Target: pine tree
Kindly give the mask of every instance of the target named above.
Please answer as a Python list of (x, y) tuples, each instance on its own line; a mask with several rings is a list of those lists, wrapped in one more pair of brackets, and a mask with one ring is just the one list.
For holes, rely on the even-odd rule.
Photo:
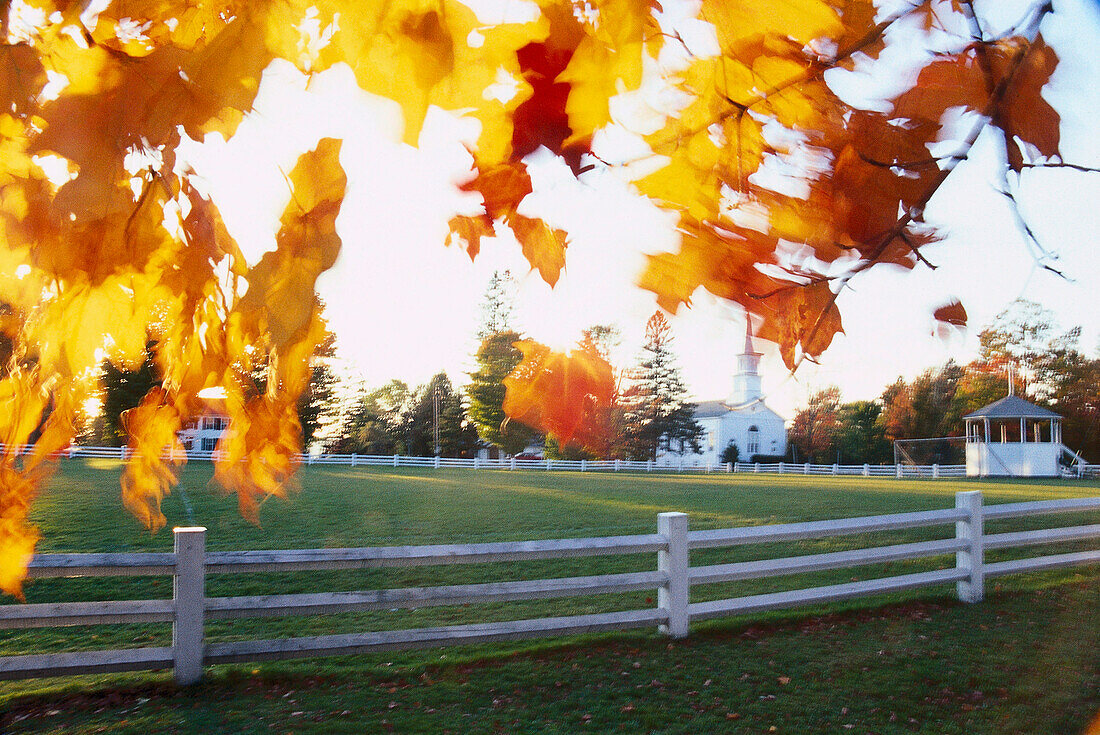
[(467, 456), (476, 449), (477, 431), (466, 421), (462, 397), (453, 387), (445, 372), (440, 372), (427, 383), (417, 389), (403, 418), (402, 433), (407, 454), (414, 456), (431, 456), (435, 454), (436, 400), (438, 404), (439, 455), (449, 457)]
[(515, 282), (509, 270), (502, 271), (494, 271), (487, 286), (482, 309), (482, 322), (477, 332), (477, 338), (484, 340), (487, 336), (511, 330), (510, 321), (514, 306), (514, 298)]
[(522, 353), (512, 345), (522, 337), (517, 333), (511, 330), (485, 335), (476, 354), (477, 370), (470, 374), (471, 382), (467, 389), (469, 404), (468, 414), (482, 440), (500, 448), (508, 454), (516, 454), (526, 447), (535, 436), (535, 432), (522, 424), (509, 420), (502, 407), (506, 390), (503, 381), (513, 370), (522, 358)]
[(475, 357), (477, 368), (470, 376), (472, 381), (467, 388), (469, 402), (468, 415), (481, 439), (509, 454), (516, 454), (526, 447), (537, 434), (531, 429), (515, 421), (510, 421), (502, 408), (506, 390), (503, 381), (522, 359), (522, 353), (512, 345), (524, 337), (509, 326), (514, 303), (514, 282), (509, 271), (494, 271), (487, 288), (482, 306), (482, 322), (476, 333), (480, 342)]
[(402, 416), (410, 400), (410, 392), (406, 383), (395, 379), (380, 388), (367, 392), (362, 391), (343, 423), (340, 436), (329, 445), (329, 451), (336, 453), (352, 453), (382, 455), (399, 453), (399, 443), (403, 449), (401, 437)]
[(139, 405), (142, 399), (152, 388), (161, 384), (161, 380), (154, 358), (155, 343), (150, 341), (146, 346), (146, 355), (141, 365), (132, 370), (121, 367), (109, 360), (103, 362), (100, 371), (100, 384), (102, 391), (103, 440), (110, 446), (121, 446), (127, 443), (128, 437), (122, 423), (122, 413)]
[(672, 337), (671, 328), (662, 313), (658, 310), (647, 322), (646, 339), (638, 367), (633, 371), (633, 384), (627, 393), (626, 433), (631, 455), (637, 459), (656, 459), (658, 452), (700, 452), (703, 429), (694, 419), (695, 405), (687, 400), (687, 392), (671, 349)]

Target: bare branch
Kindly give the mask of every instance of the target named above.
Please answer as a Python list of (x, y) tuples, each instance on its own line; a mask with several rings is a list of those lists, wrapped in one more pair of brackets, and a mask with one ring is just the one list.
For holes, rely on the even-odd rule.
[(1042, 246), (1041, 242), (1022, 214), (1017, 199), (1010, 189), (1006, 175), (1003, 189), (996, 190), (1010, 201), (1010, 209), (1018, 226), (1025, 238), (1038, 252), (1033, 257), (1037, 265), (1050, 272), (1060, 277), (1068, 279), (1064, 273), (1056, 269), (1046, 261), (1057, 259), (1054, 254)]
[(1066, 168), (1082, 172), (1091, 173), (1100, 173), (1100, 168), (1087, 166), (1065, 162), (1046, 162), (1042, 163), (1024, 163), (1020, 164), (1020, 168), (1030, 168), (1034, 169), (1049, 168)]

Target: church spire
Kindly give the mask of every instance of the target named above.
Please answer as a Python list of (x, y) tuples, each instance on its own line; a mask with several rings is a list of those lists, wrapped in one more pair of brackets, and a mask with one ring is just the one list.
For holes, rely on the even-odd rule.
[(737, 358), (737, 371), (733, 378), (733, 389), (727, 400), (728, 404), (736, 406), (747, 404), (762, 398), (761, 380), (758, 371), (759, 361), (763, 353), (756, 352), (753, 342), (751, 318), (746, 311), (746, 328), (744, 350)]
[(745, 344), (743, 354), (757, 354), (754, 348), (751, 319), (746, 311), (746, 323)]

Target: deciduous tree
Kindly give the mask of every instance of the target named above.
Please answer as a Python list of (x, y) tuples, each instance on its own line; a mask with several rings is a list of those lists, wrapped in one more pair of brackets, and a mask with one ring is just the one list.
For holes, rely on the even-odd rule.
[(855, 401), (840, 405), (837, 414), (838, 427), (835, 445), (839, 457), (838, 462), (842, 464), (861, 463), (882, 463), (891, 461), (892, 455), (890, 443), (885, 439), (883, 425), (880, 420), (881, 406), (873, 401)]
[(793, 419), (788, 435), (788, 441), (799, 453), (798, 461), (820, 462), (832, 462), (840, 427), (839, 419), (840, 391), (836, 386), (830, 386), (811, 394), (806, 407), (798, 411)]

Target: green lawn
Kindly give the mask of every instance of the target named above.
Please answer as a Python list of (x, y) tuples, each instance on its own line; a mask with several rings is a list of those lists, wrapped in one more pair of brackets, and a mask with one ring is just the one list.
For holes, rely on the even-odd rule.
[[(332, 732), (419, 731), (490, 732), (654, 731), (835, 732), (1081, 732), (1100, 705), (1100, 571), (1090, 567), (996, 580), (979, 606), (957, 604), (948, 586), (829, 606), (697, 625), (688, 640), (674, 643), (649, 632), (252, 665), (213, 667), (201, 687), (178, 690), (165, 672), (0, 683), (0, 732), (146, 732), (167, 730)], [(211, 467), (196, 462), (163, 506), (171, 525), (205, 525), (209, 550), (326, 547), (554, 538), (655, 532), (657, 512), (689, 512), (692, 530), (950, 507), (958, 490), (981, 489), (989, 503), (1100, 494), (1098, 482), (899, 481), (895, 479), (743, 475), (662, 475), (312, 467), (302, 473), (300, 494), (265, 504), (258, 529), (238, 518), (233, 500), (210, 486)], [(118, 504), (117, 461), (67, 461), (33, 511), (44, 537), (39, 551), (171, 550), (171, 533), (147, 534)], [(429, 585), (653, 569), (653, 554), (517, 564), (207, 577), (209, 596)], [(589, 598), (313, 617), (223, 621), (207, 625), (210, 640), (282, 637), (651, 607), (651, 592)], [(0, 654), (169, 644), (167, 625), (122, 625), (12, 631), (0, 634)], [(170, 578), (38, 580), (27, 584), (28, 602), (169, 597)], [(952, 533), (944, 528), (692, 553), (695, 565), (933, 538)], [(950, 565), (947, 558), (692, 589), (693, 601), (880, 576)], [(988, 531), (1100, 521), (1096, 513), (997, 524)], [(1021, 553), (1053, 553), (1065, 546)]]

